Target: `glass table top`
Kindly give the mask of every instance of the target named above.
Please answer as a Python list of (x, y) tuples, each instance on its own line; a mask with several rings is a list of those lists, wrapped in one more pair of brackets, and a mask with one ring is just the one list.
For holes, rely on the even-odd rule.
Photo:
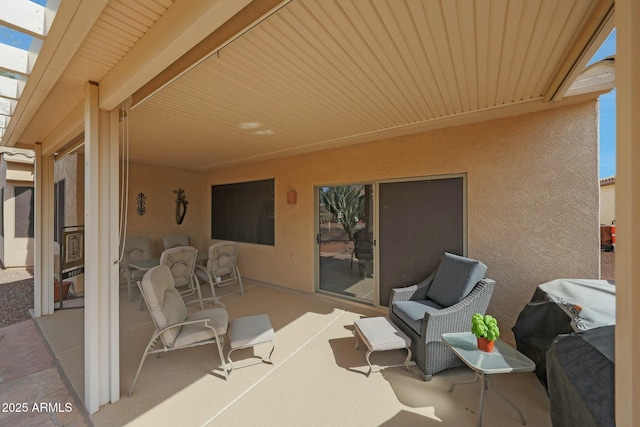
[(154, 258), (132, 261), (129, 264), (130, 267), (140, 270), (148, 270), (160, 264), (160, 257), (154, 257)]
[(487, 374), (493, 374), (515, 372), (527, 372), (535, 370), (535, 363), (530, 359), (506, 343), (498, 339), (495, 342), (494, 352), (490, 353), (482, 351), (477, 348), (477, 340), (474, 334), (470, 332), (463, 332), (461, 333), (448, 333), (442, 334), (442, 340), (464, 363), (475, 371)]

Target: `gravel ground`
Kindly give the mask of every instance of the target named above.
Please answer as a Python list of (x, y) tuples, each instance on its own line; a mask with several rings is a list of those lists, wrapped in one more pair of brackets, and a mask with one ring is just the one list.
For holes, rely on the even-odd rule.
[[(29, 311), (33, 306), (33, 272), (31, 269), (11, 268), (5, 268), (0, 265), (0, 328), (9, 325), (27, 320), (31, 318)], [(607, 280), (615, 280), (615, 256), (614, 252), (601, 252), (601, 278)]]
[(0, 327), (3, 327), (30, 319), (29, 309), (33, 308), (33, 270), (20, 268), (5, 268), (0, 265)]
[(601, 252), (601, 278), (604, 280), (615, 280), (615, 252)]

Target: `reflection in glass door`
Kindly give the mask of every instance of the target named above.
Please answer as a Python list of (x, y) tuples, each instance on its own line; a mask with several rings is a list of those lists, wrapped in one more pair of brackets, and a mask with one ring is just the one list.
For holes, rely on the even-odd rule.
[(318, 188), (319, 204), (319, 233), (316, 240), (319, 245), (319, 289), (325, 291), (374, 304), (375, 295), (374, 266), (373, 205), (372, 184)]

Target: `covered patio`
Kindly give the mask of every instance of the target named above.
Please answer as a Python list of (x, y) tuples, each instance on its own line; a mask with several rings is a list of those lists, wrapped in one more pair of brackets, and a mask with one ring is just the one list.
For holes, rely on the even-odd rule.
[[(636, 323), (634, 310), (638, 236), (630, 218), (637, 217), (637, 195), (632, 192), (637, 166), (634, 118), (639, 102), (632, 89), (639, 73), (631, 47), (640, 37), (632, 18), (639, 12), (630, 0), (612, 1), (469, 2), (239, 1), (99, 1), (52, 2), (43, 10), (49, 18), (40, 33), (37, 60), (14, 72), (25, 85), (19, 85), (2, 130), (2, 145), (35, 149), (35, 314), (45, 331), (47, 321), (81, 312), (54, 313), (53, 294), (54, 249), (54, 161), (62, 156), (77, 152), (83, 160), (85, 248), (85, 309), (73, 325), (83, 331), (72, 335), (73, 366), (84, 365), (84, 372), (67, 373), (97, 421), (113, 408), (133, 405), (122, 422), (163, 416), (164, 411), (190, 410), (200, 423), (254, 415), (241, 404), (278, 408), (259, 397), (298, 390), (287, 385), (308, 377), (316, 364), (335, 368), (316, 379), (334, 384), (363, 380), (355, 371), (361, 355), (352, 350), (348, 327), (359, 315), (384, 312), (385, 302), (377, 292), (371, 307), (317, 299), (317, 187), (371, 182), (376, 190), (384, 183), (456, 175), (464, 180), (463, 248), (466, 255), (485, 261), (498, 286), (490, 306), (507, 332), (538, 283), (559, 277), (599, 278), (597, 146), (597, 95), (612, 87), (591, 85), (591, 91), (571, 90), (591, 56), (613, 28), (615, 12), (619, 46), (615, 69), (618, 91), (618, 239), (616, 268), (619, 326), (616, 332), (617, 422), (632, 425), (637, 409), (631, 405), (640, 390), (636, 349), (630, 344)], [(130, 382), (129, 340), (150, 326), (144, 312), (130, 310), (136, 304), (122, 303), (118, 263), (124, 220), (128, 235), (148, 235), (158, 253), (163, 233), (184, 232), (201, 251), (211, 244), (212, 185), (274, 179), (274, 245), (241, 244), (244, 276), (257, 281), (244, 298), (225, 294), (231, 317), (268, 311), (277, 327), (281, 365), (253, 367), (234, 372), (227, 383), (211, 374), (201, 378), (191, 358), (184, 383), (166, 391), (143, 383), (158, 378), (148, 365), (134, 397), (119, 401)], [(450, 401), (472, 390), (432, 394), (443, 406), (411, 402), (412, 397), (444, 388), (456, 370), (423, 384), (404, 371), (386, 371), (372, 379), (391, 406), (379, 409), (359, 387), (354, 388), (354, 406), (382, 411), (362, 426), (417, 418), (440, 422), (461, 409)], [(186, 187), (190, 208), (183, 224), (173, 224), (173, 190)], [(217, 410), (203, 410), (205, 389), (217, 393), (218, 385), (229, 389)], [(311, 387), (291, 397), (295, 408), (316, 408)], [(301, 313), (290, 313), (277, 302), (297, 297), (309, 303)], [(534, 418), (546, 425), (544, 399), (529, 401)], [(148, 214), (136, 215), (136, 195), (146, 193)], [(261, 292), (274, 292), (273, 305), (258, 303)], [(285, 195), (297, 190), (297, 204), (288, 204)], [(527, 382), (539, 397), (540, 388), (531, 376)], [(178, 352), (160, 358), (161, 362), (184, 357)], [(194, 400), (182, 394), (195, 388)], [(283, 382), (270, 383), (282, 373)]]
[[(478, 417), (479, 383), (459, 386), (449, 393), (450, 384), (473, 379), (474, 373), (466, 368), (457, 368), (435, 376), (430, 382), (424, 382), (414, 365), (409, 373), (404, 367), (384, 367), (402, 364), (406, 352), (398, 350), (376, 353), (370, 358), (376, 370), (367, 378), (368, 369), (362, 344), (359, 351), (354, 350), (353, 322), (361, 317), (382, 315), (380, 311), (248, 280), (245, 284), (245, 296), (240, 296), (237, 285), (217, 292), (233, 318), (261, 313), (268, 314), (276, 332), (273, 366), (265, 363), (249, 366), (252, 355), (266, 357), (271, 347), (267, 346), (235, 352), (235, 368), (225, 382), (215, 347), (211, 345), (148, 357), (132, 397), (126, 397), (145, 345), (154, 329), (148, 311), (138, 311), (137, 303), (128, 303), (126, 290), (121, 290), (121, 381), (124, 397), (88, 417), (95, 426), (130, 425), (210, 425), (225, 426), (248, 425), (281, 426), (317, 425), (390, 426), (423, 425), (476, 425)], [(82, 310), (66, 310), (36, 320), (77, 395), (83, 396), (83, 345), (81, 326)], [(545, 390), (532, 372), (497, 376), (493, 384), (521, 408), (528, 426), (550, 426), (549, 403)], [(517, 413), (491, 390), (486, 396), (483, 419), (484, 425), (521, 426)]]

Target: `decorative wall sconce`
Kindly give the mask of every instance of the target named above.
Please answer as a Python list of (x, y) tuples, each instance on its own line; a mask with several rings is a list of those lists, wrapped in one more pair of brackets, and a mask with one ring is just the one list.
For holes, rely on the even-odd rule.
[(146, 212), (146, 206), (145, 208), (146, 199), (145, 194), (141, 192), (137, 197), (137, 211), (138, 215), (144, 215)]
[(186, 214), (188, 201), (187, 202), (186, 197), (182, 188), (180, 188), (177, 190), (172, 191), (177, 194), (176, 205), (176, 223), (181, 225)]
[(290, 204), (295, 205), (297, 202), (297, 192), (294, 190), (289, 190), (287, 194), (287, 203)]

